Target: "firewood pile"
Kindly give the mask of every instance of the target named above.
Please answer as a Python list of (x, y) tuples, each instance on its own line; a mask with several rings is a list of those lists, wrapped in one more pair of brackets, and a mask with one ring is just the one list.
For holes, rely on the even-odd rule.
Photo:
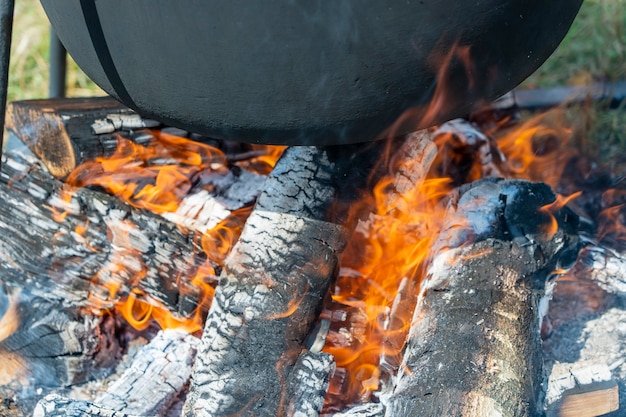
[(626, 274), (624, 211), (626, 192), (620, 178), (600, 169), (582, 155), (565, 152), (564, 133), (533, 121), (520, 127), (514, 109), (493, 111), (379, 143), (338, 147), (297, 147), (282, 149), (215, 141), (148, 121), (110, 99), (63, 99), (11, 103), (8, 115), (9, 137), (0, 173), (0, 277), (0, 415), (71, 416), (411, 416), (415, 415), (594, 416), (626, 410)]

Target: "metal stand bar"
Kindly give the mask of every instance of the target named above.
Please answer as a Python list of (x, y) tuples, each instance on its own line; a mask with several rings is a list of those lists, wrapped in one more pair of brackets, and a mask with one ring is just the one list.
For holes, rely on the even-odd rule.
[(52, 27), (50, 29), (50, 41), (49, 64), (49, 98), (61, 98), (66, 96), (66, 83), (67, 53)]
[[(4, 125), (7, 95), (11, 42), (12, 28), (13, 22), (14, 0), (0, 0), (0, 153), (1, 155), (4, 133)], [(1, 158), (0, 165), (1, 167)]]

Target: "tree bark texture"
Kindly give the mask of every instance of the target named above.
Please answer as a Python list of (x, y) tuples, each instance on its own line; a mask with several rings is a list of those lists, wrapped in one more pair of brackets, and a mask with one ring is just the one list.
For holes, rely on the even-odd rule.
[(555, 269), (573, 262), (579, 245), (574, 234), (577, 224), (573, 214), (563, 210), (555, 214), (560, 229), (547, 233), (545, 227), (549, 220), (540, 209), (555, 200), (548, 186), (517, 181), (481, 181), (460, 191), (458, 200), (450, 206), (442, 234), (434, 245), (432, 262), (421, 288), (403, 360), (393, 393), (384, 402), (387, 416), (531, 416), (541, 412), (541, 385), (543, 381), (540, 335), (540, 299), (546, 295), (548, 277)]
[(286, 151), (272, 172), (258, 201), (243, 230), (239, 240), (227, 258), (206, 323), (194, 371), (189, 395), (183, 411), (185, 416), (217, 416), (234, 414), (256, 416), (286, 416), (290, 400), (287, 396), (292, 369), (301, 352), (304, 339), (318, 313), (337, 264), (337, 257), (345, 245), (346, 231), (342, 226), (324, 221), (326, 213), (335, 196), (337, 177), (341, 168), (329, 160), (325, 149), (310, 147), (296, 147)]

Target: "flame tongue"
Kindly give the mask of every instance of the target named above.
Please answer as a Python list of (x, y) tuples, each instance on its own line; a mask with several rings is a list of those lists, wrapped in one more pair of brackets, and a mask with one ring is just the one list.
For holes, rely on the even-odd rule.
[(122, 137), (118, 137), (118, 146), (116, 152), (109, 157), (99, 157), (78, 167), (67, 179), (67, 184), (76, 187), (99, 186), (135, 207), (147, 209), (157, 213), (174, 212), (192, 187), (196, 174), (208, 171), (225, 173), (226, 160), (224, 154), (216, 148), (177, 137), (157, 132), (154, 140), (144, 146), (132, 142)]
[[(142, 235), (135, 224), (127, 220), (111, 218), (105, 219), (112, 246), (109, 262), (94, 278), (90, 312), (100, 314), (114, 310), (140, 331), (156, 321), (162, 328), (181, 328), (191, 333), (202, 329), (202, 316), (210, 304), (217, 281), (214, 265), (220, 265), (235, 242), (250, 211), (250, 205), (235, 211), (227, 210), (211, 199), (211, 193), (232, 171), (223, 152), (214, 147), (182, 138), (154, 131), (149, 142), (143, 146), (118, 135), (118, 147), (113, 155), (99, 158), (81, 165), (66, 180), (68, 187), (64, 197), (70, 201), (72, 187), (98, 186), (135, 207), (148, 210), (176, 220), (179, 215), (196, 215), (209, 222), (200, 222), (209, 226), (195, 230), (202, 232), (200, 244), (208, 259), (189, 271), (182, 271), (178, 277), (171, 277), (183, 297), (185, 291), (192, 291), (200, 301), (197, 309), (188, 317), (173, 314), (158, 301), (148, 296), (141, 288), (141, 282), (146, 276), (147, 267), (143, 264), (142, 257)], [(270, 171), (284, 148), (253, 146), (246, 158), (237, 163), (242, 168), (262, 175)], [(223, 213), (213, 219), (205, 219), (207, 210), (187, 206), (182, 214), (178, 212), (184, 200), (192, 192), (205, 204), (206, 199), (213, 201), (209, 206), (221, 208)], [(185, 225), (197, 225), (192, 218)], [(58, 213), (58, 218), (62, 220), (64, 213)]]

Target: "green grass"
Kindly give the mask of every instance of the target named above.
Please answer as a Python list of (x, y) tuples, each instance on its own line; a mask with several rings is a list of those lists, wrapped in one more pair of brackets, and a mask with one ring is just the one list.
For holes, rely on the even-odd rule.
[[(613, 81), (626, 79), (626, 0), (585, 0), (577, 17), (563, 42), (551, 57), (544, 63), (540, 69), (522, 84), (522, 88), (545, 88), (560, 85), (584, 86), (594, 81)], [(624, 151), (626, 147), (626, 106), (611, 111), (604, 103), (588, 103), (567, 109), (568, 119), (576, 121), (577, 136), (583, 139), (580, 142), (587, 152), (592, 155), (618, 175), (626, 174)]]
[[(49, 25), (44, 12), (38, 0), (17, 0), (15, 6), (14, 28), (11, 49), (11, 55), (9, 84), (7, 93), (9, 101), (22, 99), (43, 98), (48, 97), (48, 66), (49, 44)], [(104, 94), (76, 65), (70, 58), (68, 62), (67, 85), (68, 96), (88, 96)]]
[(569, 32), (555, 53), (543, 64), (541, 68), (524, 83), (524, 87), (547, 87), (557, 85), (584, 85), (593, 79), (614, 80), (626, 78), (626, 0), (585, 0)]

